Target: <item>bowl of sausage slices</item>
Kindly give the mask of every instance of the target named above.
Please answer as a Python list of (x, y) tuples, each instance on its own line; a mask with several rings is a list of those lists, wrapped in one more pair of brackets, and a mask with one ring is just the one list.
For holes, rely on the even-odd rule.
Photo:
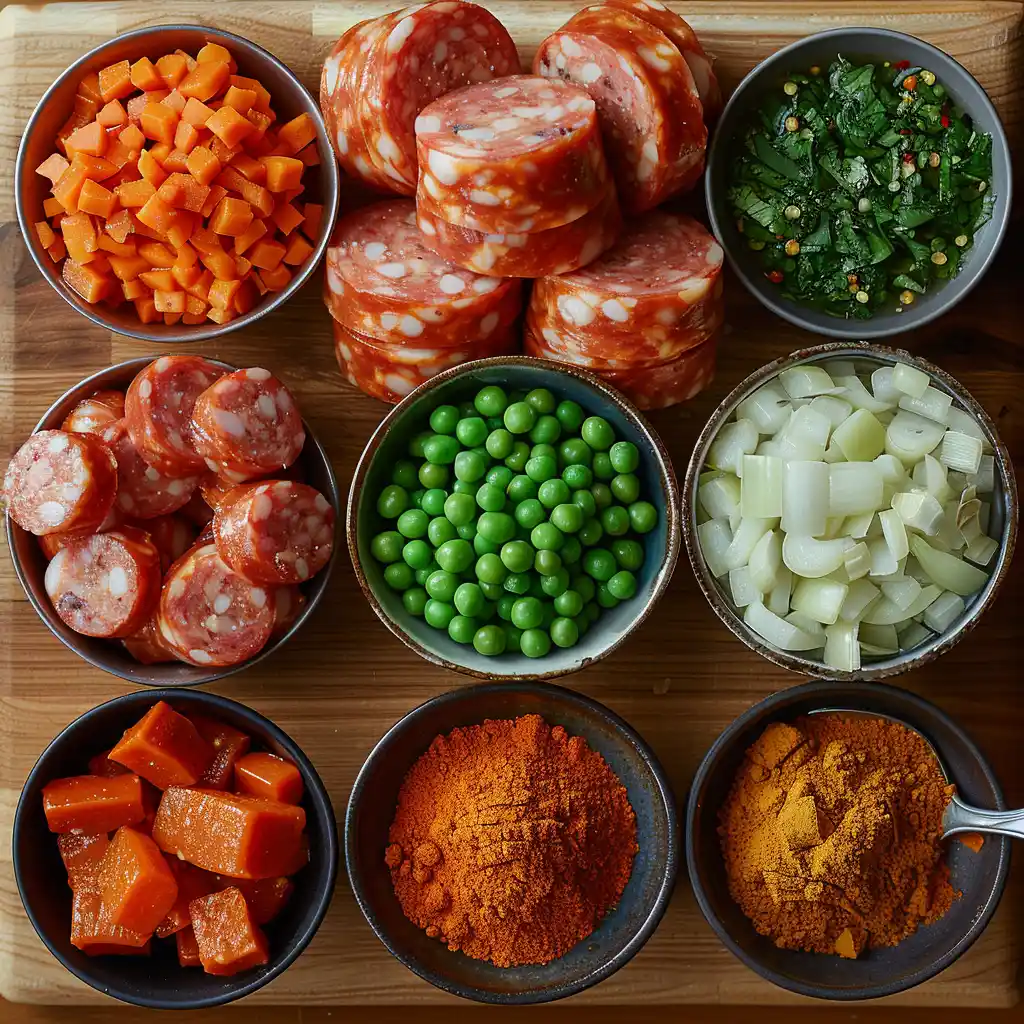
[(329, 459), (302, 419), (292, 393), (269, 370), (259, 367), (238, 369), (218, 361), (192, 355), (134, 359), (100, 371), (65, 393), (45, 414), (6, 468), (0, 502), (6, 513), (6, 536), (15, 569), (31, 604), (55, 636), (91, 664), (137, 684), (171, 686), (206, 684), (235, 672), (278, 649), (300, 627), (322, 598), (333, 563), (335, 521), (340, 498)]

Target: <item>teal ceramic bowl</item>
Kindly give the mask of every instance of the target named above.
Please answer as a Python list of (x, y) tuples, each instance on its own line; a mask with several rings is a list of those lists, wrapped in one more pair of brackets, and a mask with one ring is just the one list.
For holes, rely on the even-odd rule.
[[(527, 357), (511, 356), (476, 361), (442, 372), (415, 390), (386, 416), (363, 451), (350, 488), (346, 526), (349, 549), (356, 576), (374, 612), (395, 635), (424, 658), (443, 667), (484, 679), (540, 680), (571, 674), (606, 656), (645, 620), (671, 579), (680, 549), (680, 504), (677, 483), (668, 452), (654, 430), (624, 396), (586, 371)], [(377, 513), (376, 502), (381, 490), (390, 483), (393, 465), (406, 457), (410, 438), (428, 428), (429, 413), (439, 405), (470, 401), (479, 389), (494, 383), (509, 391), (548, 388), (560, 399), (571, 399), (581, 405), (588, 415), (601, 415), (611, 424), (618, 439), (634, 442), (640, 453), (639, 475), (642, 495), (658, 509), (658, 526), (642, 538), (645, 549), (644, 564), (637, 573), (638, 591), (634, 597), (603, 613), (573, 648), (553, 647), (547, 656), (533, 660), (517, 652), (485, 657), (469, 645), (462, 645), (405, 610), (400, 593), (390, 589), (384, 581), (383, 566), (370, 555), (371, 539), (382, 530), (395, 528)]]

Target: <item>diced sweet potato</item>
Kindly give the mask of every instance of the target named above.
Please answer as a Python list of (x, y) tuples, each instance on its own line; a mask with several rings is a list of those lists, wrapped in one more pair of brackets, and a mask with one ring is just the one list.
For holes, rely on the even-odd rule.
[(227, 148), (232, 149), (240, 145), (245, 138), (254, 130), (253, 125), (246, 118), (231, 107), (221, 106), (206, 123), (206, 128), (212, 132)]
[[(234, 260), (237, 274), (240, 280), (244, 283), (244, 279), (252, 272), (252, 263), (246, 257), (236, 254)], [(239, 306), (239, 295), (236, 293), (234, 304), (234, 308), (240, 312), (244, 312)]]
[(224, 105), (232, 107), (244, 116), (256, 103), (257, 97), (255, 90), (243, 89), (231, 84), (226, 90), (222, 101)]
[(203, 968), (209, 974), (229, 976), (269, 961), (269, 951), (266, 937), (252, 918), (244, 896), (238, 888), (233, 887), (195, 900), (190, 905), (191, 920)]
[(63, 207), (52, 195), (43, 201), (43, 212), (46, 217), (54, 217), (66, 213)]
[(171, 291), (155, 290), (153, 294), (154, 303), (158, 312), (163, 313), (183, 313), (185, 310), (185, 295), (183, 291)]
[(149, 935), (136, 932), (111, 923), (103, 912), (101, 896), (98, 886), (81, 886), (74, 891), (72, 901), (71, 928), (70, 940), (72, 944), (89, 955), (150, 955)]
[(180, 116), (187, 101), (187, 98), (181, 94), (180, 89), (173, 89), (168, 94), (161, 102), (164, 105), (169, 107), (173, 110)]
[(106, 219), (112, 216), (117, 206), (117, 199), (113, 193), (98, 182), (86, 179), (79, 195), (78, 206), (80, 213), (98, 216)]
[(297, 805), (303, 796), (303, 782), (298, 768), (291, 762), (266, 752), (253, 752), (242, 757), (237, 763), (235, 769), (236, 791), (267, 799)]
[(197, 63), (196, 67), (189, 72), (178, 86), (179, 91), (186, 97), (193, 97), (203, 102), (213, 99), (227, 85), (230, 74), (230, 68), (228, 63), (223, 61), (208, 61)]
[(47, 249), (56, 242), (57, 236), (47, 221), (39, 221), (34, 226), (38, 240), (44, 249)]
[(306, 167), (312, 167), (319, 166), (321, 162), (319, 148), (315, 140), (303, 148), (297, 155)]
[(177, 898), (165, 917), (155, 928), (156, 936), (163, 938), (176, 933), (190, 926), (189, 904), (196, 899), (228, 886), (231, 882), (220, 883), (218, 876), (191, 865), (174, 857), (165, 857), (178, 886)]
[(137, 246), (134, 240), (128, 240), (121, 244), (104, 231), (99, 234), (98, 248), (111, 255), (121, 257), (135, 257), (137, 254)]
[[(96, 886), (99, 875), (99, 867), (109, 843), (109, 839), (106, 833), (88, 834), (77, 832), (60, 833), (57, 842), (59, 851), (67, 873), (68, 884), (73, 891), (85, 885)], [(233, 883), (225, 882), (225, 886)]]
[(268, 114), (256, 108), (252, 108), (246, 113), (246, 117), (254, 127), (254, 131), (246, 140), (246, 145), (252, 151), (257, 152), (257, 146), (265, 140), (267, 132), (272, 122)]
[(113, 778), (94, 776), (77, 776), (54, 780), (43, 788), (43, 807), (48, 826), (52, 832), (62, 833), (77, 830), (90, 834), (105, 833), (141, 821), (144, 816), (141, 781), (137, 775), (126, 775)]
[(267, 227), (263, 220), (254, 218), (250, 225), (244, 233), (235, 238), (234, 249), (236, 255), (242, 255), (257, 241), (267, 233)]
[(106, 151), (109, 139), (103, 126), (98, 121), (94, 120), (77, 129), (65, 139), (65, 147), (69, 154), (78, 152), (89, 155), (101, 157)]
[[(213, 749), (199, 734), (190, 720), (178, 713), (165, 702), (161, 701), (154, 705), (136, 725), (126, 731), (122, 738), (109, 753), (111, 759), (125, 765), (161, 789), (171, 786), (183, 786), (195, 784), (213, 758)], [(173, 280), (167, 290), (174, 289)]]
[(232, 161), (231, 167), (243, 175), (247, 180), (256, 184), (263, 185), (266, 179), (266, 168), (259, 160), (243, 152), (238, 154)]
[(203, 128), (215, 111), (194, 97), (189, 97), (181, 113), (181, 119), (197, 128)]
[(84, 76), (80, 81), (77, 88), (77, 94), (97, 102), (102, 100), (99, 81), (99, 74), (95, 71)]
[(131, 773), (127, 768), (109, 759), (109, 750), (91, 757), (88, 763), (89, 775), (112, 778)]
[(202, 966), (193, 928), (190, 923), (187, 927), (175, 933), (176, 942), (179, 965), (183, 967), (198, 967)]
[(209, 293), (209, 305), (224, 310), (233, 309), (233, 300), (241, 284), (241, 280), (233, 279), (231, 280), (217, 280), (211, 285)]
[(283, 262), (291, 266), (300, 266), (314, 253), (314, 247), (297, 231), (290, 239), (287, 250), (283, 258)]
[(145, 137), (168, 144), (173, 144), (175, 131), (179, 117), (175, 111), (161, 103), (149, 103), (142, 111), (140, 118), (140, 127)]
[(175, 53), (165, 55), (159, 58), (156, 63), (156, 69), (163, 81), (165, 87), (170, 90), (178, 86), (189, 70), (185, 55)]
[(189, 172), (201, 185), (210, 186), (221, 170), (221, 164), (208, 148), (201, 146), (197, 146), (189, 153), (186, 163)]
[(126, 300), (133, 301), (149, 294), (149, 289), (138, 279), (122, 282), (122, 291)]
[(165, 791), (158, 810), (153, 832), (154, 839), (166, 852), (178, 855), (195, 865), (217, 873), (240, 878), (264, 878), (284, 875), (297, 856), (305, 823), (305, 811), (300, 807), (243, 795), (228, 794), (218, 791), (171, 787)]
[(196, 60), (197, 64), (222, 62), (227, 63), (231, 66), (234, 62), (229, 50), (221, 44), (211, 42), (207, 42), (197, 53)]
[(210, 191), (209, 187), (200, 183), (189, 173), (176, 173), (170, 175), (158, 191), (160, 197), (175, 207), (197, 213), (201, 212)]
[(155, 305), (150, 294), (134, 300), (137, 315), (140, 321), (144, 324), (151, 323), (160, 318), (160, 314), (156, 312)]
[(158, 163), (149, 150), (143, 150), (140, 154), (137, 165), (143, 180), (147, 181), (155, 188), (159, 188), (167, 178), (168, 172)]
[(231, 879), (217, 875), (218, 890), (232, 886), (238, 888), (245, 898), (252, 920), (258, 925), (263, 925), (272, 921), (286, 906), (294, 890), (294, 885), (287, 876), (259, 880)]
[(187, 171), (187, 160), (189, 154), (174, 147), (163, 161), (164, 169), (170, 172), (176, 172), (183, 173)]
[[(120, 210), (107, 220), (104, 232), (116, 241), (124, 243), (133, 232), (133, 221), (130, 214), (127, 210)], [(121, 199), (119, 194), (119, 203)]]
[(102, 69), (98, 74), (98, 82), (101, 99), (105, 104), (112, 100), (125, 98), (133, 93), (135, 88), (131, 80), (129, 61), (124, 60)]
[(136, 123), (131, 123), (124, 127), (119, 136), (119, 142), (129, 150), (129, 152), (140, 153), (145, 144), (145, 137)]
[(117, 830), (100, 866), (101, 915), (112, 924), (149, 936), (166, 916), (177, 898), (178, 884), (160, 851), (152, 839), (131, 828), (124, 827)]
[[(177, 246), (175, 256), (173, 267), (186, 267), (197, 268), (199, 260), (198, 253), (187, 241), (181, 245)], [(200, 735), (204, 735), (200, 729)]]
[(302, 113), (292, 120), (281, 126), (278, 131), (278, 142), (287, 147), (291, 154), (296, 154), (316, 138), (316, 128), (315, 123), (308, 113)]
[(214, 136), (210, 142), (210, 147), (211, 151), (222, 165), (228, 165), (233, 158), (242, 150), (240, 146), (230, 147), (224, 144), (220, 138)]
[(52, 189), (53, 195), (68, 213), (76, 213), (78, 200), (83, 184), (88, 179), (81, 164), (71, 164), (54, 185)]
[(309, 239), (316, 239), (319, 235), (323, 209), (322, 204), (310, 203), (306, 203), (303, 211), (305, 223), (303, 230), (306, 235)]

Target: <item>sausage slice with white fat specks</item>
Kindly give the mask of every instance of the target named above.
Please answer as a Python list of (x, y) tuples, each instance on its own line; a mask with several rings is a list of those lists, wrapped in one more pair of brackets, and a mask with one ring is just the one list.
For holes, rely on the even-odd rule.
[(69, 432), (80, 433), (102, 434), (105, 429), (123, 418), (125, 405), (125, 393), (114, 390), (100, 391), (78, 403), (62, 424), (62, 429)]
[(116, 507), (122, 515), (141, 520), (147, 520), (175, 512), (189, 502), (198, 484), (198, 475), (168, 477), (143, 459), (129, 434), (124, 419), (105, 428), (100, 437), (110, 446), (118, 465), (118, 484)]

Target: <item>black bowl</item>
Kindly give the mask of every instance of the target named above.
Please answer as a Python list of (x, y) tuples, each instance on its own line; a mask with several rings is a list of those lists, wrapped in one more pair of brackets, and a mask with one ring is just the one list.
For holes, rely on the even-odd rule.
[[(99, 991), (131, 1004), (160, 1009), (195, 1009), (225, 1004), (254, 992), (285, 971), (312, 940), (330, 904), (337, 874), (338, 840), (334, 812), (326, 789), (310, 760), (283, 731), (251, 708), (223, 697), (199, 691), (168, 689), (134, 691), (95, 707), (64, 728), (41, 755), (25, 782), (14, 818), (13, 853), (15, 880), (29, 920), (48, 949), (72, 974)], [(49, 831), (43, 811), (42, 787), (55, 778), (84, 773), (88, 757), (107, 749), (159, 699), (181, 712), (200, 711), (250, 734), (257, 749), (264, 749), (294, 762), (302, 773), (311, 863), (295, 876), (295, 891), (282, 913), (266, 927), (270, 950), (270, 963), (231, 977), (219, 977), (179, 966), (174, 942), (155, 942), (152, 957), (90, 957), (70, 944), (71, 893), (54, 834)]]
[[(651, 749), (626, 722), (600, 704), (577, 693), (552, 685), (512, 682), (469, 686), (437, 696), (406, 715), (379, 741), (360, 770), (351, 795), (345, 820), (345, 845), (349, 879), (359, 906), (376, 934), (395, 957), (421, 977), (447, 992), (485, 1003), (518, 1004), (549, 1002), (584, 990), (610, 976), (629, 961), (653, 934), (671, 898), (679, 860), (675, 805), (666, 776)], [(625, 787), (637, 819), (639, 849), (630, 879), (618, 905), (604, 918), (593, 934), (560, 958), (545, 965), (503, 968), (453, 952), (405, 918), (383, 859), (400, 786), (408, 771), (437, 735), (492, 719), (508, 719), (527, 714), (540, 714), (550, 724), (561, 724), (570, 735), (580, 735), (602, 756)]]
[(950, 841), (948, 859), (953, 887), (963, 893), (941, 920), (921, 929), (895, 947), (872, 950), (857, 960), (779, 949), (767, 938), (758, 934), (729, 893), (717, 829), (719, 813), (745, 752), (770, 722), (787, 721), (816, 710), (835, 707), (859, 710), (895, 717), (921, 732), (932, 744), (961, 796), (973, 806), (1003, 810), (1002, 792), (987, 762), (965, 732), (936, 706), (904, 690), (879, 684), (816, 681), (775, 693), (740, 716), (717, 739), (702, 762), (692, 784), (686, 815), (686, 857), (692, 885), (703, 914), (724, 944), (747, 966), (777, 986), (808, 996), (833, 1000), (873, 999), (905, 991), (937, 975), (960, 957), (980, 936), (998, 905), (1006, 882), (1010, 856), (1010, 839), (988, 836), (980, 853), (974, 853), (960, 843)]

